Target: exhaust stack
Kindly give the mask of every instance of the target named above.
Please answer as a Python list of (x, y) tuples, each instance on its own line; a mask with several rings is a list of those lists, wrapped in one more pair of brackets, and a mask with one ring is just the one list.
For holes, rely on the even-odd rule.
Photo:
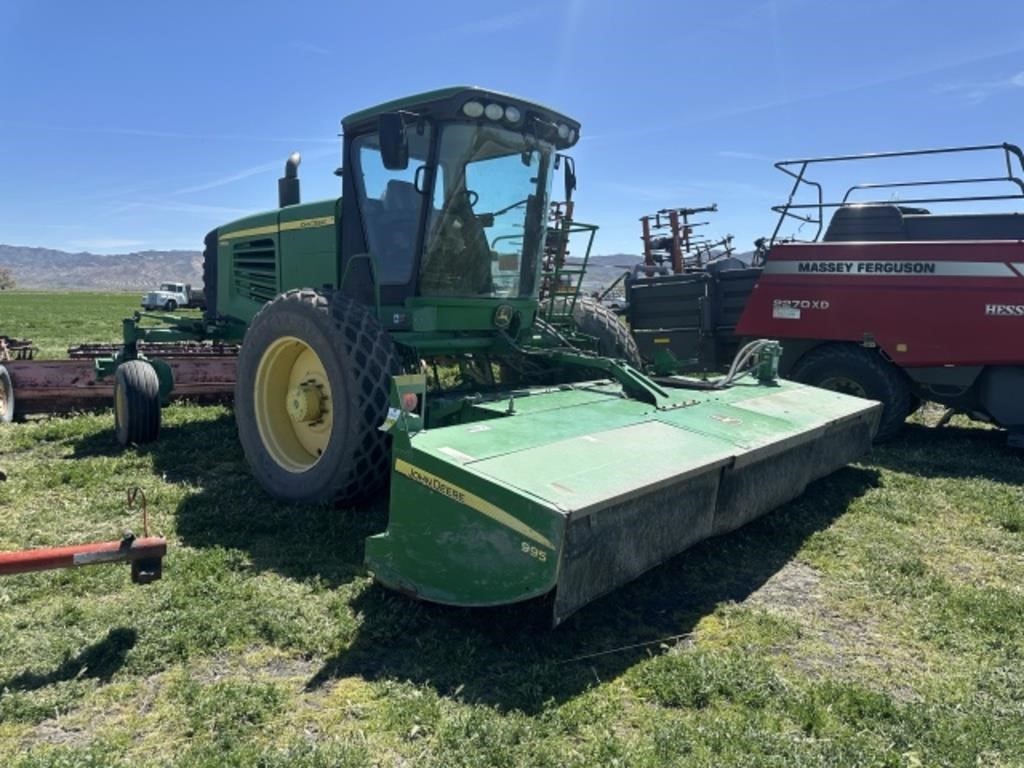
[(298, 168), (301, 162), (301, 155), (297, 151), (289, 156), (285, 166), (285, 174), (278, 181), (279, 208), (300, 204), (300, 185), (298, 177)]

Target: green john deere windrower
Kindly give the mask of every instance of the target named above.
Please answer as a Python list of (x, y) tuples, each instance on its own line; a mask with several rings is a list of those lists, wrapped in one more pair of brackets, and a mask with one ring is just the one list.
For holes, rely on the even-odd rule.
[(555, 295), (550, 308), (571, 306), (572, 328), (540, 315), (538, 295), (552, 275), (543, 268), (552, 180), (560, 175), (568, 198), (575, 187), (575, 166), (564, 153), (578, 141), (580, 124), (548, 108), (481, 88), (455, 87), (395, 101), (345, 117), (341, 198), (300, 204), (295, 155), (279, 183), (280, 208), (223, 225), (207, 236), (204, 268), (208, 307), (202, 320), (175, 319), (155, 328), (126, 320), (126, 348), (100, 372), (116, 372), (115, 414), (122, 443), (155, 439), (159, 426), (158, 398), (172, 386), (165, 366), (141, 358), (138, 339), (242, 339), (234, 404), (239, 437), (255, 478), (278, 499), (312, 503), (348, 503), (379, 490), (390, 476), (390, 525), (366, 543), (366, 564), (382, 584), (426, 600), (465, 606), (503, 605), (551, 594), (555, 621), (701, 540), (736, 528), (802, 493), (807, 484), (868, 451), (879, 411), (876, 403), (776, 379), (777, 344), (756, 341), (739, 356), (730, 374), (717, 383), (643, 374), (634, 342), (615, 318), (594, 302)]

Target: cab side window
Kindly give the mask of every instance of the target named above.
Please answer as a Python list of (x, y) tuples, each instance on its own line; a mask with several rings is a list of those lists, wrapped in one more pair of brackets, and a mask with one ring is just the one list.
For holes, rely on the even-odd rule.
[(430, 144), (430, 125), (423, 125), (422, 131), (410, 126), (408, 131), (409, 157), (408, 168), (401, 170), (387, 170), (382, 161), (377, 133), (368, 134), (357, 138), (353, 145), (357, 167), (355, 181), (358, 190), (367, 244), (379, 271), (378, 278), (382, 285), (405, 285), (411, 280), (416, 254), (417, 232), (425, 196), (415, 188), (416, 170), (426, 163)]

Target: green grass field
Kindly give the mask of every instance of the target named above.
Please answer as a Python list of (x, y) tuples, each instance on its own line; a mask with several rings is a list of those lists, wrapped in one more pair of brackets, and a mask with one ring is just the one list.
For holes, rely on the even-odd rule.
[(120, 320), (140, 309), (141, 293), (91, 293), (69, 292), (59, 294), (23, 291), (0, 292), (0, 334), (16, 338), (30, 338), (39, 349), (38, 356), (42, 358), (65, 358), (68, 345), (84, 342), (110, 342), (119, 340), (121, 336)]
[[(8, 577), (0, 579), (0, 765), (16, 766), (1024, 766), (1024, 458), (1006, 449), (1002, 434), (961, 421), (940, 430), (919, 422), (864, 461), (813, 485), (803, 497), (735, 534), (700, 545), (548, 631), (523, 609), (467, 611), (421, 604), (376, 587), (362, 565), (362, 540), (386, 524), (386, 498), (356, 510), (286, 506), (267, 499), (248, 475), (229, 408), (176, 405), (167, 411), (161, 441), (143, 449), (118, 450), (109, 411), (0, 427), (0, 549), (117, 538), (135, 520), (125, 515), (123, 495), (134, 484), (146, 490), (154, 529), (171, 540), (163, 580), (147, 587), (131, 586), (126, 565)], [(57, 353), (70, 341), (116, 339), (119, 319), (136, 297), (0, 294), (0, 333), (33, 336), (46, 353)]]

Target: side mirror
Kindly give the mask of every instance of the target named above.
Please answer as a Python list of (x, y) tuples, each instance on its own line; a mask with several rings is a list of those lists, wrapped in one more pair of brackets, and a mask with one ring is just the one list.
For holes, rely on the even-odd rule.
[(386, 170), (405, 170), (408, 166), (408, 144), (404, 121), (401, 113), (382, 113), (378, 120), (378, 131), (382, 160)]
[(567, 202), (571, 200), (573, 191), (577, 189), (577, 181), (574, 166), (574, 160), (567, 156), (563, 158), (564, 160), (564, 184)]

